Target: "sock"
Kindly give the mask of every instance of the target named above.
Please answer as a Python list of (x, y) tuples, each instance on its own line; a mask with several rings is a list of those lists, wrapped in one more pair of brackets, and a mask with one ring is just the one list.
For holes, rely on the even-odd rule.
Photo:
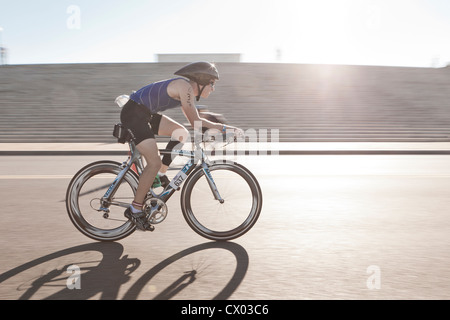
[(163, 173), (159, 171), (158, 172), (158, 176), (161, 176), (159, 177), (164, 176), (167, 174), (165, 173)]
[(135, 207), (131, 205), (130, 207), (132, 212), (133, 213), (137, 213), (142, 211), (143, 210), (137, 209), (135, 209)]
[(140, 205), (140, 209), (136, 209), (133, 204), (139, 205), (138, 204), (133, 202), (134, 203), (130, 205), (130, 206), (132, 213), (137, 213), (142, 211), (142, 205)]

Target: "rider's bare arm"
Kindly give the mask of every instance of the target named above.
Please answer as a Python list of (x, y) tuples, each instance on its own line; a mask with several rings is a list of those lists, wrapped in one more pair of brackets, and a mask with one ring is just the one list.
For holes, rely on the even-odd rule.
[(180, 99), (183, 112), (190, 123), (193, 127), (196, 121), (202, 121), (202, 127), (212, 128), (220, 130), (222, 129), (222, 125), (218, 123), (215, 123), (203, 118), (201, 118), (195, 105), (195, 96), (194, 91), (191, 85), (187, 82), (183, 82), (183, 84), (180, 89)]
[(199, 115), (198, 111), (195, 105), (195, 95), (194, 91), (192, 87), (188, 82), (184, 81), (180, 81), (178, 84), (177, 82), (179, 95), (183, 112), (188, 120), (193, 127), (195, 122), (199, 120), (202, 124), (202, 127), (204, 127), (221, 131), (225, 128), (225, 130), (234, 130), (238, 129), (232, 126), (231, 126), (213, 122), (203, 118)]

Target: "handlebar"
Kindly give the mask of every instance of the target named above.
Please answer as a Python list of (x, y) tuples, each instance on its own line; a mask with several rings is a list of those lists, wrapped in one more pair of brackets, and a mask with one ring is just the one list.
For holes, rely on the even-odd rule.
[(207, 135), (203, 135), (203, 137), (202, 142), (207, 143), (211, 143), (215, 144), (224, 143), (222, 147), (226, 147), (225, 146), (238, 141), (238, 136), (234, 133), (236, 132), (226, 132), (226, 133)]

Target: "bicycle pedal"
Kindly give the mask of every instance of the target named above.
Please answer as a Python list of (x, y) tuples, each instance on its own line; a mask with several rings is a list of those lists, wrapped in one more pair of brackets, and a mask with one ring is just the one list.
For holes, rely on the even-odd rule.
[(140, 227), (136, 225), (136, 230), (143, 232), (149, 231), (152, 232), (156, 229), (155, 228), (154, 226), (149, 224), (144, 224), (146, 225), (141, 225)]

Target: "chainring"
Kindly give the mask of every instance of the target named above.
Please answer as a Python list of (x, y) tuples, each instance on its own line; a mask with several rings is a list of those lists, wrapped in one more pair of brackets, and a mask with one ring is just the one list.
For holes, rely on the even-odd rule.
[(146, 199), (143, 206), (143, 211), (147, 214), (148, 218), (147, 218), (149, 223), (152, 224), (158, 224), (165, 220), (166, 217), (168, 213), (168, 209), (166, 203), (160, 199), (158, 198), (151, 197)]

